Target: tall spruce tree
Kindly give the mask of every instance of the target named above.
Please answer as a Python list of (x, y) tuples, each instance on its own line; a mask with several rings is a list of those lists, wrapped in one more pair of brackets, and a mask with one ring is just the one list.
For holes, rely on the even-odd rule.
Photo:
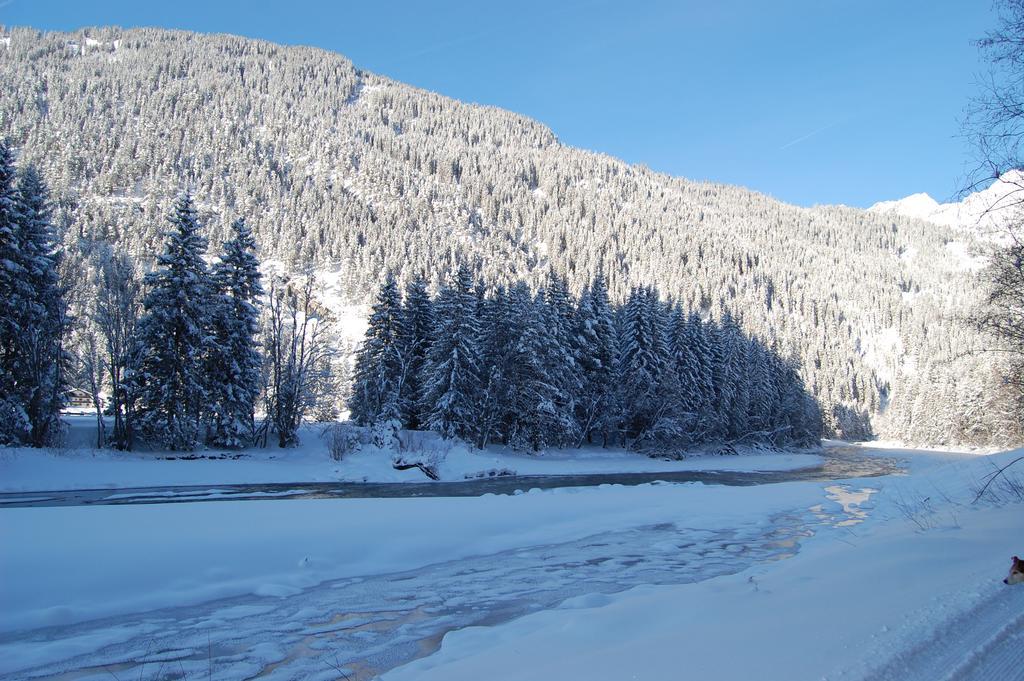
[(718, 409), (722, 436), (728, 440), (735, 440), (745, 434), (749, 388), (746, 373), (746, 343), (735, 317), (725, 309), (718, 330), (717, 337), (720, 354), (715, 378), (719, 389)]
[(492, 441), (502, 440), (506, 434), (511, 410), (514, 406), (515, 396), (512, 384), (517, 368), (514, 364), (519, 336), (519, 319), (514, 323), (510, 308), (509, 296), (503, 287), (499, 287), (490, 298), (486, 299), (480, 309), (479, 332), (481, 395), (478, 405), (476, 445), (482, 450)]
[(542, 302), (543, 319), (549, 340), (543, 347), (545, 371), (554, 389), (552, 407), (555, 412), (552, 416), (552, 429), (545, 439), (550, 443), (561, 447), (579, 444), (580, 432), (576, 416), (577, 403), (581, 400), (583, 377), (579, 362), (581, 346), (578, 334), (579, 329), (576, 306), (572, 302), (567, 283), (563, 278), (553, 272), (549, 274)]
[(5, 140), (0, 140), (0, 444), (17, 445), (27, 441), (30, 429), (22, 393), (19, 389), (18, 374), (21, 361), (19, 341), (23, 290), (21, 285), (24, 275), (19, 237), (20, 227), (20, 218), (13, 151)]
[(581, 436), (580, 445), (585, 440), (590, 443), (594, 434), (600, 434), (602, 445), (607, 446), (610, 438), (615, 431), (618, 418), (618, 406), (616, 402), (615, 365), (618, 347), (614, 316), (609, 300), (606, 282), (602, 274), (598, 274), (580, 298), (577, 317), (579, 326), (577, 333), (580, 345), (579, 359), (581, 367), (583, 386), (577, 408)]
[(421, 429), (424, 420), (420, 408), (423, 391), (422, 382), (423, 369), (431, 342), (434, 323), (432, 302), (429, 295), (425, 278), (421, 275), (416, 275), (406, 284), (403, 306), (404, 321), (402, 325), (401, 352), (408, 359), (407, 376), (403, 386), (401, 401), (403, 425), (410, 429)]
[(259, 306), (263, 293), (255, 240), (244, 219), (238, 219), (231, 226), (232, 238), (224, 242), (222, 254), (212, 270), (212, 282), (215, 294), (211, 326), (211, 341), (206, 363), (208, 382), (208, 407), (211, 423), (210, 442), (219, 447), (240, 448), (249, 443), (254, 435), (254, 412), (262, 381), (262, 359), (257, 342), (260, 315)]
[(410, 358), (405, 354), (408, 349), (404, 344), (407, 334), (404, 328), (405, 320), (402, 304), (395, 278), (389, 275), (381, 287), (369, 318), (365, 337), (356, 354), (353, 391), (349, 406), (352, 419), (363, 426), (402, 418), (404, 410), (402, 402), (404, 382), (408, 374)]
[(710, 350), (711, 381), (713, 389), (712, 399), (708, 411), (706, 440), (724, 440), (728, 438), (728, 411), (732, 403), (734, 391), (734, 380), (730, 364), (732, 337), (722, 329), (724, 327), (711, 319), (706, 328)]
[(518, 337), (514, 345), (514, 354), (509, 363), (511, 370), (508, 378), (510, 395), (508, 442), (514, 448), (538, 451), (548, 446), (559, 445), (567, 428), (566, 415), (559, 406), (560, 396), (556, 377), (551, 375), (552, 357), (557, 349), (550, 327), (550, 316), (542, 293), (533, 298), (525, 285), (519, 284), (512, 289), (510, 296), (510, 317), (515, 320)]
[(474, 419), (480, 390), (478, 337), (479, 329), (475, 313), (477, 305), (473, 279), (469, 268), (463, 263), (438, 296), (435, 319), (437, 326), (424, 369), (423, 409), (426, 414), (428, 428), (448, 437), (472, 438), (476, 430)]
[(669, 324), (669, 338), (678, 388), (677, 407), (685, 425), (685, 433), (689, 438), (693, 434), (700, 410), (700, 404), (702, 397), (699, 385), (699, 366), (695, 349), (692, 344), (689, 322), (682, 308), (677, 305), (671, 310)]
[(34, 167), (28, 166), (18, 173), (17, 194), (18, 229), (16, 237), (21, 275), (18, 286), (24, 293), (16, 297), (18, 309), (12, 311), (18, 322), (18, 336), (15, 340), (20, 361), (15, 365), (16, 379), (29, 422), (29, 443), (36, 447), (51, 443), (57, 435), (67, 362), (63, 345), (63, 336), (67, 330), (68, 312), (65, 293), (58, 280), (57, 268), (60, 258), (51, 221), (49, 189)]
[(620, 328), (621, 353), (617, 372), (625, 411), (623, 421), (625, 435), (639, 442), (650, 436), (652, 427), (656, 426), (662, 407), (661, 401), (662, 385), (667, 369), (667, 350), (662, 327), (658, 318), (657, 302), (652, 291), (646, 288), (638, 288), (633, 290), (622, 312), (622, 322)]
[(139, 324), (140, 363), (133, 377), (138, 421), (148, 441), (175, 450), (193, 450), (200, 440), (201, 419), (209, 394), (208, 376), (205, 371), (210, 338), (207, 326), (213, 303), (209, 273), (203, 258), (208, 241), (200, 234), (200, 226), (191, 196), (186, 193), (178, 198), (169, 219), (172, 228), (166, 233), (165, 250), (157, 259), (157, 267), (144, 278), (148, 289), (144, 302), (144, 315)]
[(714, 386), (714, 351), (712, 347), (712, 336), (709, 326), (704, 324), (697, 313), (693, 312), (689, 315), (683, 340), (686, 348), (686, 375), (691, 387), (695, 391), (691, 402), (696, 414), (691, 422), (688, 437), (693, 442), (704, 441), (714, 431), (716, 420), (714, 410), (715, 391)]

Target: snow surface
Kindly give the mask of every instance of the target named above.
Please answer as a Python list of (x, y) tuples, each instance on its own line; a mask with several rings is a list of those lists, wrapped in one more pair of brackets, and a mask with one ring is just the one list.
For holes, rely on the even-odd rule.
[(973, 491), (996, 464), (1008, 463), (1022, 451), (988, 455), (863, 449), (905, 459), (910, 475), (826, 483), (796, 482), (746, 487), (661, 484), (563, 489), (484, 497), (224, 502), (162, 505), (0, 509), (0, 675), (17, 678), (74, 671), (74, 678), (158, 678), (160, 666), (202, 678), (338, 678), (340, 668), (354, 678), (419, 679), (680, 679), (857, 679), (1014, 678), (1019, 666), (999, 677), (984, 675), (1015, 660), (1024, 618), (1024, 589), (1002, 586), (1011, 555), (1020, 553), (1024, 517), (1020, 500), (969, 504)]
[[(596, 602), (583, 599), (497, 627), (468, 629), (447, 635), (440, 652), (388, 674), (386, 679), (478, 679), (485, 669), (501, 669), (503, 679), (562, 678), (674, 678), (681, 674), (702, 679), (962, 678), (978, 678), (972, 670), (983, 667), (987, 651), (1001, 647), (1004, 654), (1017, 654), (1024, 617), (1024, 590), (1002, 586), (1010, 555), (1020, 552), (1024, 518), (1020, 501), (1003, 507), (971, 507), (973, 488), (997, 463), (1004, 464), (1021, 454), (1017, 451), (974, 462), (935, 453), (910, 458), (917, 475), (865, 482), (873, 487), (825, 486), (831, 501), (841, 504), (850, 517), (804, 542), (798, 558), (758, 566), (740, 573), (680, 586), (643, 586)], [(937, 638), (944, 625), (967, 613), (982, 614), (950, 638)], [(935, 668), (931, 656), (945, 649), (948, 666)], [(1009, 632), (1016, 637), (1016, 644), (1003, 642)]]

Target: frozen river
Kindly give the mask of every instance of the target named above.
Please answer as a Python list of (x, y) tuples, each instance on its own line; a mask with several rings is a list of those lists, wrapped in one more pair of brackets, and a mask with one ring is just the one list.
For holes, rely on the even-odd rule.
[(795, 481), (828, 481), (889, 475), (901, 470), (896, 460), (864, 453), (861, 448), (850, 446), (831, 446), (821, 451), (821, 463), (799, 469), (772, 471), (726, 471), (706, 470), (647, 473), (624, 473), (569, 475), (504, 476), (453, 482), (413, 482), (391, 483), (356, 482), (311, 482), (252, 484), (170, 486), (0, 493), (0, 508), (107, 505), (253, 500), (438, 497), (470, 497), (488, 494), (510, 494), (531, 489), (598, 486), (603, 484), (640, 485), (659, 481), (677, 483), (696, 482), (713, 485), (746, 486)]
[[(864, 510), (840, 502), (794, 508), (730, 524), (664, 522), (602, 531), (565, 543), (543, 543), (428, 565), (414, 570), (331, 580), (310, 588), (221, 599), (187, 607), (166, 608), (67, 625), (0, 634), (0, 655), (16, 653), (21, 662), (6, 677), (19, 679), (372, 679), (398, 666), (436, 651), (447, 631), (498, 624), (539, 610), (600, 604), (605, 595), (644, 585), (689, 583), (742, 571), (754, 564), (783, 559), (798, 552), (801, 540), (824, 526), (843, 526), (863, 520)], [(17, 505), (119, 504), (251, 499), (254, 507), (287, 498), (476, 495), (558, 485), (554, 477), (464, 482), (370, 486), (377, 494), (359, 493), (367, 485), (254, 486), (231, 488), (121, 490), (91, 497), (92, 492), (30, 494)], [(688, 473), (648, 476), (578, 476), (568, 479), (571, 485), (642, 484), (658, 478), (684, 495), (692, 487), (673, 484), (682, 481), (744, 486), (791, 481), (821, 481), (889, 474), (899, 470), (894, 460), (860, 455), (851, 450), (831, 449), (823, 465), (796, 471), (765, 473)], [(870, 496), (870, 491), (837, 484), (822, 492), (822, 503), (849, 495)]]

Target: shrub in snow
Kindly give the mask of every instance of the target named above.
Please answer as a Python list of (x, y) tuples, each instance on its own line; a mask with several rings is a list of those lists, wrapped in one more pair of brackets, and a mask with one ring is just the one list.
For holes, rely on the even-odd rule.
[(396, 419), (390, 419), (385, 421), (381, 421), (374, 424), (371, 429), (372, 444), (381, 449), (398, 451), (401, 447), (401, 441), (399, 435), (401, 427), (401, 423)]
[(339, 461), (358, 450), (362, 444), (361, 433), (365, 430), (346, 423), (335, 423), (323, 429), (321, 436), (325, 441), (332, 459)]

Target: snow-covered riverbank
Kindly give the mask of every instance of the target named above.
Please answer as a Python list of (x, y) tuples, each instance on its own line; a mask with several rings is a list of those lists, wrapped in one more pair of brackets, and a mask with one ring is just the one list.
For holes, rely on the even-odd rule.
[(421, 482), (428, 479), (420, 469), (396, 470), (392, 464), (396, 455), (412, 461), (428, 461), (442, 481), (455, 481), (500, 475), (568, 475), (622, 473), (649, 473), (708, 470), (725, 471), (779, 471), (810, 467), (821, 463), (821, 457), (811, 452), (782, 453), (743, 448), (737, 454), (693, 456), (679, 461), (652, 458), (633, 451), (595, 447), (529, 454), (495, 446), (483, 451), (423, 433), (415, 451), (399, 453), (366, 445), (336, 462), (331, 456), (320, 425), (306, 426), (301, 433), (301, 446), (295, 449), (251, 448), (239, 452), (206, 450), (185, 454), (169, 452), (126, 453), (92, 448), (94, 421), (88, 417), (71, 418), (70, 446), (59, 450), (45, 450), (0, 448), (0, 492), (169, 486), (349, 481), (358, 482)]

